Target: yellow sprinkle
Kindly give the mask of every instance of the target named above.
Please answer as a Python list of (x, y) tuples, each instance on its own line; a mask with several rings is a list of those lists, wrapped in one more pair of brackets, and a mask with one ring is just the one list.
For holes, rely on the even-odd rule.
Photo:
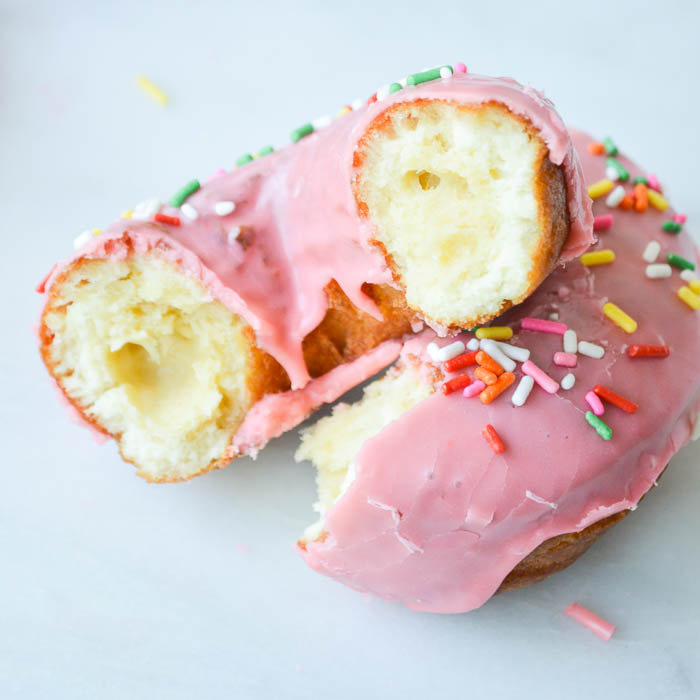
[(689, 287), (685, 286), (679, 288), (677, 292), (678, 297), (683, 301), (690, 307), (695, 310), (700, 310), (700, 295), (693, 293)]
[(338, 111), (337, 116), (342, 116), (352, 111), (351, 108), (347, 107), (343, 107)]
[(667, 201), (661, 194), (650, 188), (648, 188), (648, 199), (649, 203), (657, 209), (663, 211), (667, 209), (669, 205)]
[(98, 236), (102, 231), (102, 229), (100, 228), (93, 228), (92, 227), (91, 232), (93, 236)]
[(513, 332), (510, 327), (502, 326), (494, 326), (490, 327), (478, 328), (475, 333), (477, 339), (483, 339), (506, 340), (512, 338)]
[(133, 209), (129, 209), (125, 210), (121, 213), (120, 218), (125, 219), (131, 219), (133, 213)]
[(582, 254), (580, 259), (582, 264), (586, 266), (590, 266), (604, 264), (613, 262), (615, 259), (615, 255), (614, 251), (607, 249)]
[(606, 194), (610, 192), (616, 184), (611, 180), (607, 179), (603, 179), (594, 183), (588, 187), (588, 195), (593, 199), (597, 198)]
[(633, 333), (637, 328), (637, 322), (616, 305), (609, 302), (603, 306), (603, 313), (616, 324), (628, 333)]
[(144, 76), (137, 76), (137, 83), (142, 90), (153, 99), (162, 105), (166, 105), (168, 101), (168, 98), (165, 93), (147, 78)]
[(690, 282), (689, 285), (690, 288), (693, 293), (700, 295), (700, 279), (697, 279)]

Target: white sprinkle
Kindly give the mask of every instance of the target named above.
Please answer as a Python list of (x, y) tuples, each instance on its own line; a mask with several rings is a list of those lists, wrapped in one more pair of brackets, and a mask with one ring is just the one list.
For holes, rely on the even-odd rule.
[(656, 241), (650, 241), (647, 245), (642, 255), (643, 260), (648, 263), (654, 263), (658, 257), (660, 252), (661, 248), (660, 244)]
[(514, 361), (508, 357), (492, 339), (482, 339), (480, 342), (480, 348), (492, 357), (492, 359), (502, 366), (505, 371), (511, 372), (515, 369), (516, 365)]
[(577, 352), (578, 344), (577, 334), (574, 330), (568, 329), (563, 336), (563, 351), (567, 353), (575, 354)]
[(557, 312), (553, 312), (549, 314), (549, 319), (552, 320), (559, 320), (559, 313)]
[(403, 88), (407, 87), (407, 77), (404, 77), (398, 81), (399, 83), (402, 87)]
[(199, 217), (197, 210), (190, 204), (185, 202), (181, 205), (180, 210), (184, 216), (191, 220), (195, 220)]
[(385, 84), (380, 87), (376, 91), (377, 100), (380, 101), (386, 98), (389, 94), (389, 85)]
[(619, 174), (617, 170), (615, 168), (611, 167), (607, 167), (605, 170), (605, 174), (606, 178), (611, 180), (616, 182), (619, 178)]
[(499, 341), (494, 341), (506, 356), (518, 362), (526, 362), (530, 357), (530, 351), (529, 349), (513, 345)]
[(432, 342), (427, 345), (426, 351), (427, 349), (428, 354), (433, 362), (439, 362), (438, 354), (439, 350), (439, 346), (434, 342)]
[(475, 351), (479, 349), (480, 345), (479, 340), (476, 338), (471, 338), (466, 345), (467, 349), (471, 351)]
[(697, 277), (694, 271), (689, 269), (685, 269), (680, 272), (680, 278), (687, 282), (691, 282), (696, 281)]
[(214, 208), (216, 213), (220, 216), (225, 216), (233, 212), (235, 208), (235, 203), (231, 201), (220, 201), (215, 204)]
[(512, 404), (519, 407), (524, 405), (534, 385), (534, 379), (526, 374), (521, 379), (517, 387), (512, 396)]
[(438, 361), (443, 362), (447, 361), (461, 354), (465, 351), (465, 347), (463, 341), (456, 341), (446, 346), (439, 349), (437, 353), (437, 357)]
[(646, 270), (646, 277), (652, 279), (659, 279), (672, 277), (672, 269), (669, 264), (661, 263), (653, 264), (647, 265)]
[(578, 346), (578, 352), (583, 355), (596, 359), (600, 359), (604, 356), (605, 352), (604, 348), (602, 346), (586, 341), (579, 341)]
[(364, 104), (364, 100), (361, 98), (356, 98), (356, 99), (352, 101), (351, 106), (353, 110), (357, 110), (361, 108)]
[(443, 66), (440, 70), (440, 77), (444, 79), (446, 78), (450, 78), (453, 74), (453, 73), (452, 69), (448, 66)]
[(240, 235), (241, 229), (238, 225), (229, 231), (227, 235), (228, 244), (232, 244), (236, 242), (239, 235)]
[(83, 247), (93, 236), (92, 231), (90, 230), (86, 230), (80, 234), (74, 239), (73, 244), (74, 249), (77, 250)]
[(560, 383), (561, 388), (565, 390), (570, 390), (574, 386), (576, 379), (575, 375), (571, 373), (567, 373), (562, 379)]
[(160, 208), (160, 201), (156, 198), (151, 198), (139, 203), (134, 207), (131, 218), (137, 220), (147, 220), (152, 218), (157, 213)]
[(324, 115), (312, 121), (312, 125), (314, 128), (314, 130), (319, 130), (326, 127), (330, 125), (332, 121), (332, 117), (329, 115)]
[(625, 196), (625, 188), (621, 185), (617, 185), (608, 196), (606, 200), (606, 205), (609, 207), (614, 208), (618, 206)]

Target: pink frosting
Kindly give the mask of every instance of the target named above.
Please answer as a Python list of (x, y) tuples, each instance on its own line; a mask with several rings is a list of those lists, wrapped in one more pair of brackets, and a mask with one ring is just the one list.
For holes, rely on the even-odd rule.
[[(301, 388), (311, 379), (303, 360), (302, 340), (320, 323), (328, 307), (324, 287), (334, 278), (355, 305), (378, 318), (378, 308), (361, 290), (363, 283), (391, 283), (391, 274), (382, 256), (366, 242), (372, 231), (368, 222), (359, 217), (352, 190), (354, 150), (371, 121), (394, 103), (423, 98), (467, 103), (500, 102), (527, 119), (540, 131), (553, 163), (565, 166), (572, 229), (562, 252), (562, 261), (580, 254), (592, 241), (592, 216), (579, 165), (566, 129), (551, 103), (542, 94), (508, 79), (461, 74), (399, 91), (381, 101), (366, 105), (289, 147), (210, 180), (186, 201), (200, 214), (194, 222), (175, 209), (165, 207), (161, 213), (180, 216), (181, 226), (121, 219), (79, 251), (78, 256), (111, 256), (109, 239), (120, 238), (127, 230), (139, 251), (169, 244), (166, 254), (196, 274), (211, 288), (212, 294), (245, 319), (255, 331), (258, 344), (280, 362), (290, 376), (293, 388)], [(217, 216), (213, 207), (219, 201), (234, 201), (235, 211), (227, 216)], [(241, 227), (245, 247), (234, 239), (236, 227)], [(117, 246), (115, 256), (125, 250)]]
[[(517, 330), (522, 317), (547, 318), (553, 312), (582, 339), (603, 345), (607, 353), (599, 360), (579, 355), (575, 388), (550, 395), (536, 385), (524, 407), (513, 407), (510, 389), (490, 404), (438, 392), (392, 423), (363, 445), (355, 460), (356, 479), (325, 517), (326, 538), (298, 550), (311, 567), (352, 587), (424, 611), (448, 613), (469, 611), (481, 605), (496, 591), (508, 573), (542, 542), (563, 533), (576, 532), (611, 514), (633, 508), (656, 481), (674, 453), (688, 441), (700, 406), (700, 380), (697, 361), (700, 332), (699, 316), (675, 297), (676, 290), (683, 284), (677, 273), (665, 280), (647, 280), (642, 253), (649, 240), (658, 239), (663, 250), (697, 260), (695, 247), (686, 232), (674, 237), (661, 231), (662, 223), (674, 213), (650, 209), (644, 214), (616, 209), (613, 227), (602, 236), (605, 246), (616, 251), (616, 263), (589, 269), (576, 262), (552, 274), (532, 297), (497, 321), (516, 330), (512, 343), (530, 348), (533, 361), (558, 381), (570, 370), (553, 364), (553, 353), (561, 349), (561, 336)], [(597, 384), (602, 384), (639, 403), (640, 409), (632, 416), (611, 406), (603, 418), (614, 432), (611, 441), (603, 441), (585, 420), (585, 394)], [(588, 183), (604, 178), (605, 158), (586, 153), (587, 135), (574, 134)], [(639, 329), (631, 337), (603, 316), (601, 308), (610, 299), (638, 321)], [(624, 353), (630, 343), (664, 344), (672, 348), (669, 359), (634, 360)], [(496, 456), (479, 433), (488, 422), (494, 426), (507, 446), (505, 453)], [(619, 158), (633, 177), (644, 172), (623, 157)], [(403, 352), (414, 352), (416, 343), (428, 344), (433, 333), (426, 333)], [(600, 199), (593, 206), (598, 215), (609, 211)]]

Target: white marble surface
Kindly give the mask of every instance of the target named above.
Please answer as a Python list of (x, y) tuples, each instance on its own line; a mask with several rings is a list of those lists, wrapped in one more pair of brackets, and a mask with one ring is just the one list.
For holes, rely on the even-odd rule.
[[(569, 122), (615, 138), (620, 146), (660, 175), (692, 223), (698, 220), (698, 4), (689, 2), (583, 3), (475, 3), (448, 0), (438, 3), (261, 3), (27, 2), (0, 2), (0, 196), (5, 248), (0, 262), (5, 332), (0, 351), (3, 394), (0, 423), (5, 451), (0, 514), (0, 693), (3, 698), (434, 698), (700, 698), (699, 443), (684, 450), (640, 508), (567, 572), (526, 590), (498, 597), (467, 616), (421, 615), (353, 592), (306, 569), (290, 545), (312, 517), (313, 479), (310, 466), (293, 464), (294, 433), (272, 443), (257, 463), (247, 460), (183, 486), (148, 486), (119, 460), (113, 445), (98, 447), (66, 418), (47, 381), (29, 333), (41, 301), (32, 288), (84, 228), (105, 225), (127, 206), (152, 194), (166, 196), (192, 176), (202, 176), (267, 142), (281, 143), (290, 129), (412, 70), (461, 58), (474, 71), (513, 76), (547, 90)], [(618, 624), (618, 634), (606, 645), (560, 613), (574, 599)], [(148, 100), (134, 85), (138, 73), (147, 74), (173, 98), (167, 110)]]

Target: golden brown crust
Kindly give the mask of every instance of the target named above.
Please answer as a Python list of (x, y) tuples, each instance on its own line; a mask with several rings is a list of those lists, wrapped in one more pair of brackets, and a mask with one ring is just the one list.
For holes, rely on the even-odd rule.
[(610, 528), (625, 517), (629, 511), (623, 511), (594, 523), (578, 533), (570, 533), (557, 536), (544, 542), (526, 557), (510, 572), (501, 585), (497, 592), (514, 590), (542, 580), (574, 563), (596, 540)]
[[(492, 101), (484, 103), (468, 105), (453, 103), (455, 109), (464, 110), (499, 109), (520, 122), (531, 138), (537, 141), (539, 146), (537, 164), (533, 182), (541, 233), (532, 261), (528, 287), (519, 298), (504, 301), (498, 313), (462, 319), (459, 323), (447, 325), (453, 331), (484, 324), (500, 315), (513, 305), (520, 303), (530, 296), (556, 266), (561, 250), (569, 234), (570, 222), (568, 210), (566, 182), (563, 168), (552, 163), (549, 158), (549, 150), (536, 129), (525, 117), (515, 114), (504, 104)], [(355, 176), (353, 185), (359, 216), (369, 218), (368, 206), (361, 196), (359, 190), (361, 171), (367, 156), (367, 144), (379, 134), (388, 135), (394, 131), (393, 120), (397, 113), (436, 102), (447, 102), (442, 100), (421, 99), (392, 105), (374, 119), (359, 141), (353, 157), (353, 167)], [(395, 261), (382, 242), (372, 238), (369, 242), (380, 251), (392, 273), (394, 281), (405, 292), (401, 274)], [(440, 319), (423, 318), (444, 325)], [(420, 315), (422, 310), (415, 308), (416, 315)]]

